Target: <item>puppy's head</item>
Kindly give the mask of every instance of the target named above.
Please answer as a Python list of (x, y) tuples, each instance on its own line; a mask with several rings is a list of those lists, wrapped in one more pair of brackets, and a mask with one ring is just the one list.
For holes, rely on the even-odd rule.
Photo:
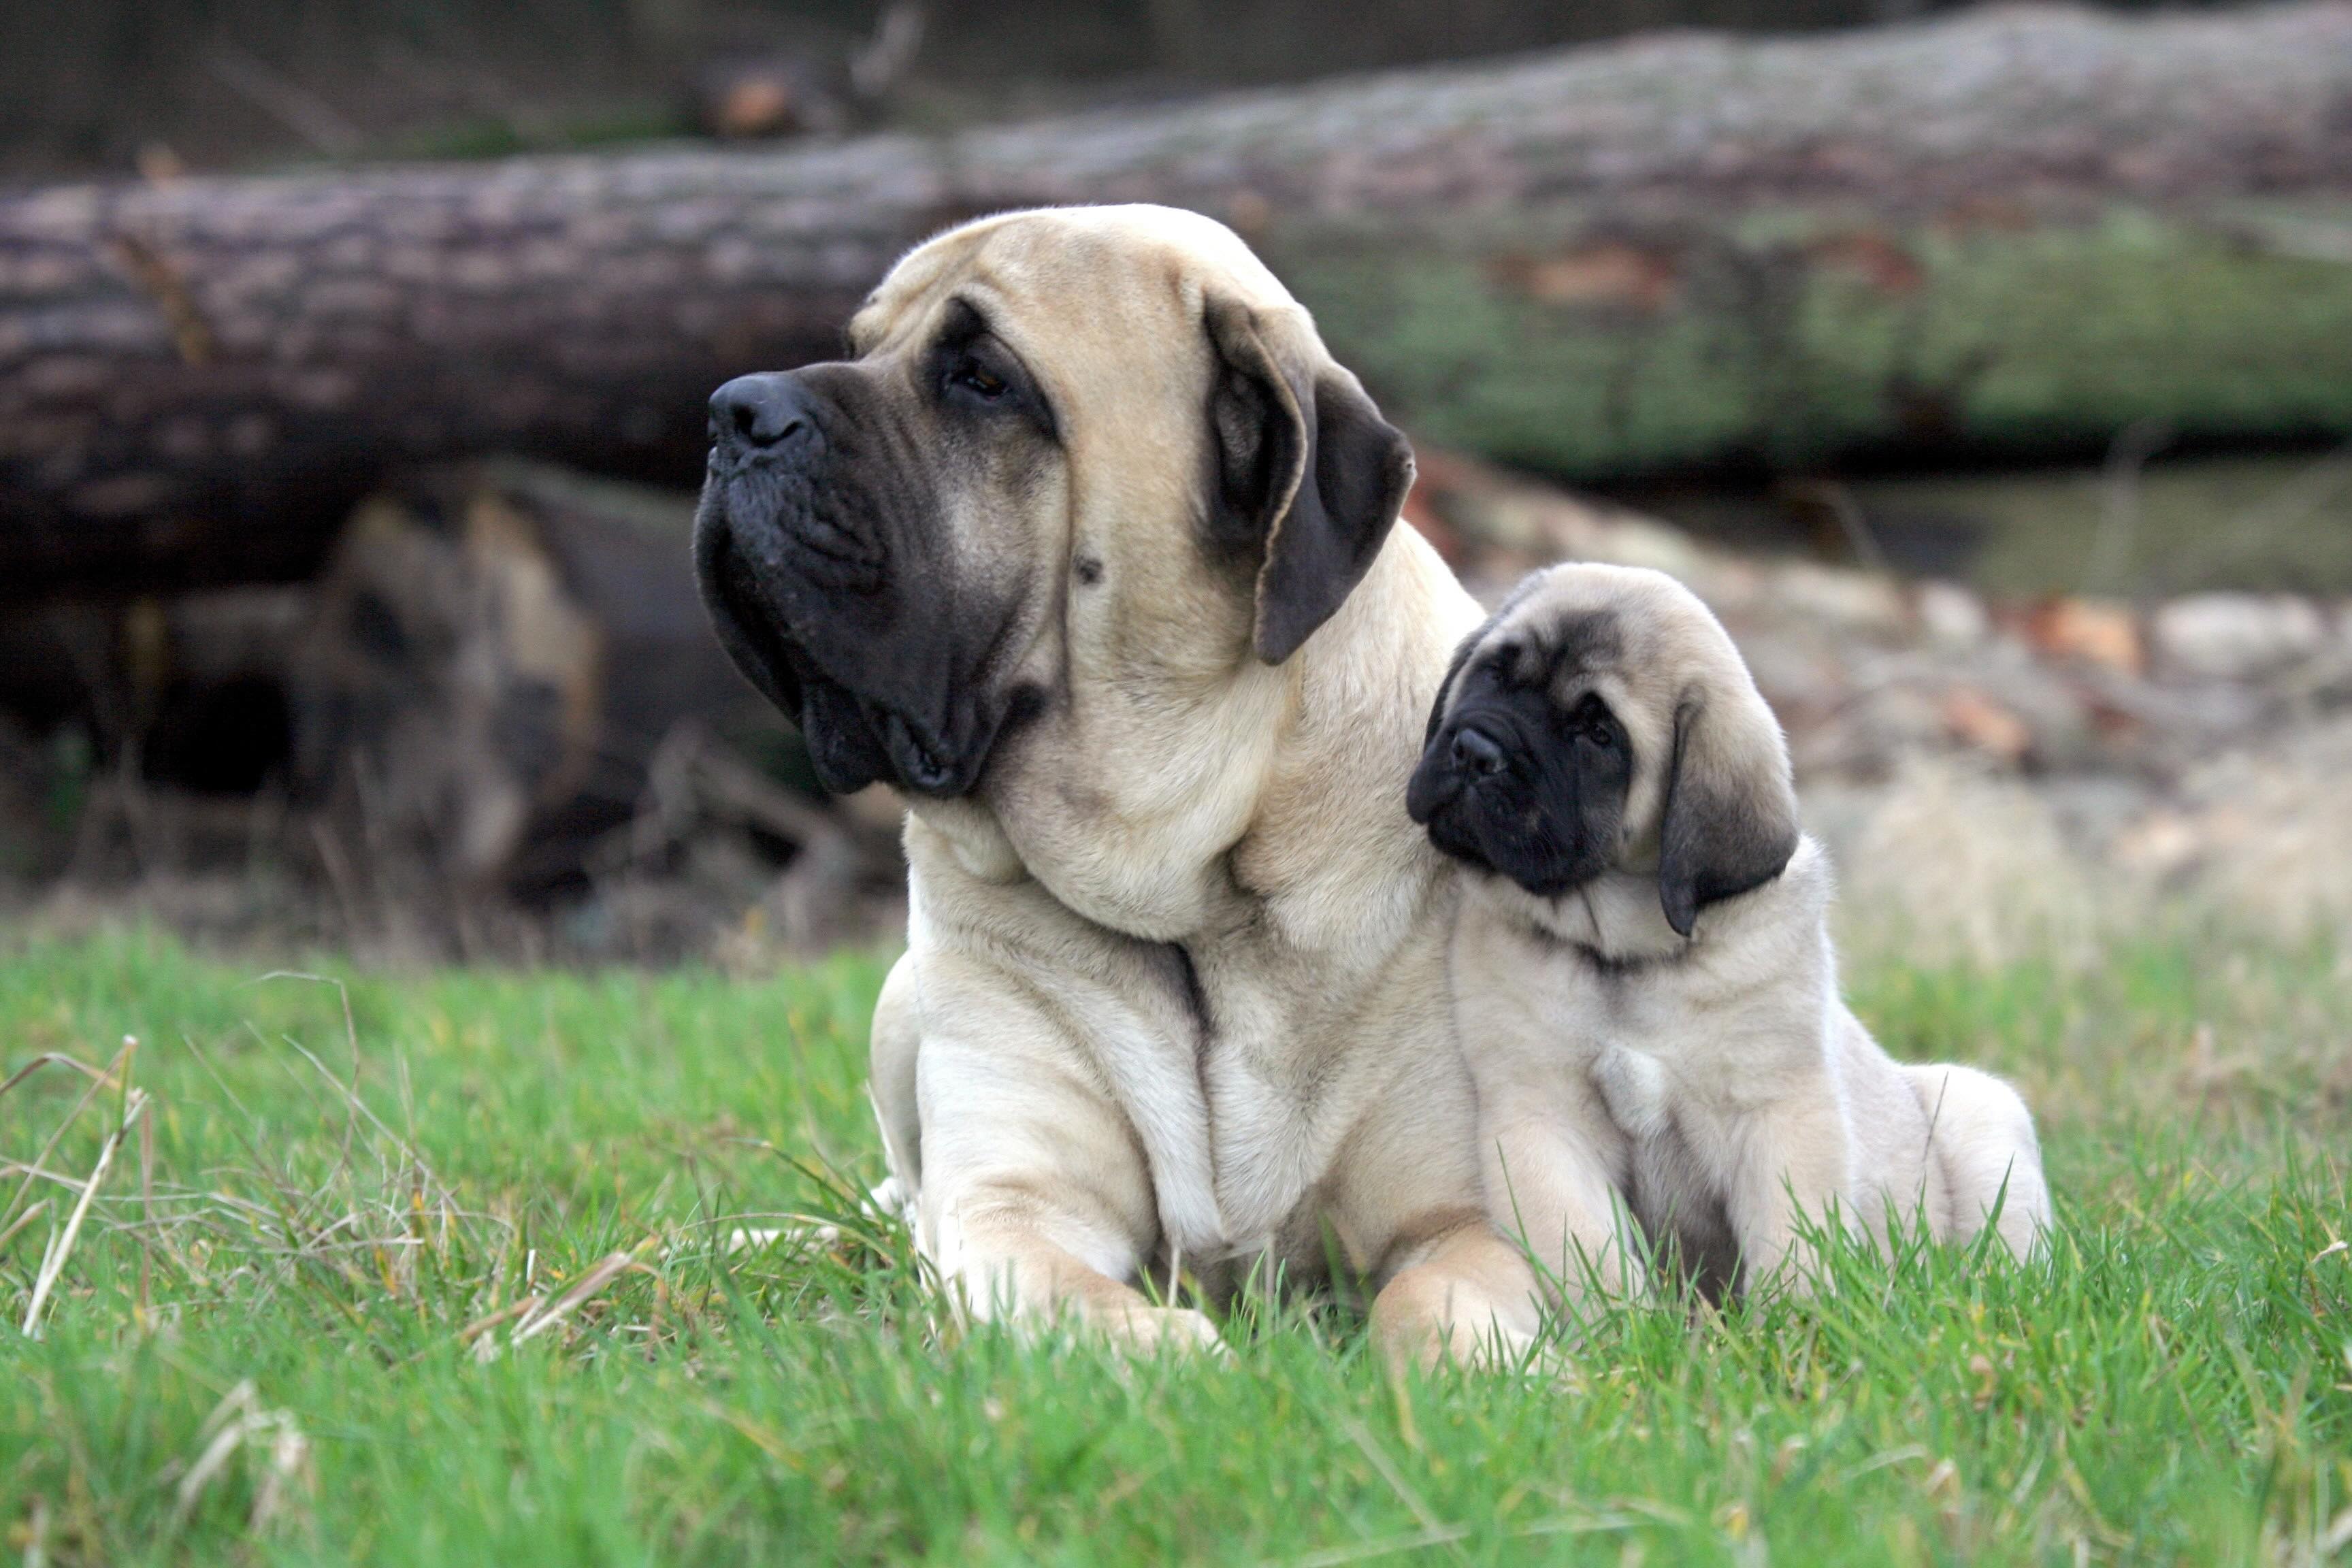
[(1442, 851), (1542, 899), (1555, 899), (1609, 871), (1654, 872), (1666, 921), (1687, 938), (1700, 909), (1776, 878), (1796, 850), (1800, 828), (1788, 755), (1780, 728), (1727, 634), (1697, 597), (1662, 573), (1580, 563), (1532, 574), (1498, 614), (1461, 645), (1432, 712), (1424, 752), (1410, 785), (1407, 809)]
[(893, 268), (850, 326), (851, 360), (730, 381), (712, 397), (712, 450), (697, 531), (699, 578), (722, 642), (752, 681), (802, 726), (821, 780), (839, 792), (886, 779), (918, 795), (949, 798), (974, 792), (1009, 736), (1085, 685), (1232, 679), (1249, 661), (1283, 662), (1346, 598), (1377, 555), (1412, 479), (1410, 448), (1322, 346), (1306, 313), (1231, 231), (1199, 216), (1153, 206), (1024, 212), (971, 224), (927, 242)]

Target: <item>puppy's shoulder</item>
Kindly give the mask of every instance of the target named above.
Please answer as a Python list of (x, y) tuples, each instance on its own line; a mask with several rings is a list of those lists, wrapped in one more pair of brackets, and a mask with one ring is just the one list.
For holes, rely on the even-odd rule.
[(1834, 892), (1834, 870), (1826, 848), (1811, 834), (1802, 834), (1788, 864), (1779, 875), (1756, 889), (1701, 911), (1698, 932), (1703, 941), (1723, 947), (1776, 943), (1792, 937), (1811, 938), (1822, 930)]
[(1456, 918), (1447, 972), (1458, 1021), (1465, 1026), (1465, 1045), (1490, 1050), (1531, 1047), (1550, 1053), (1561, 1040), (1580, 1037), (1592, 1005), (1589, 967), (1510, 900), (1481, 896), (1481, 889), (1465, 889)]
[(1556, 942), (1534, 911), (1540, 902), (1499, 879), (1464, 874), (1455, 877), (1456, 908), (1452, 945), (1456, 973), (1499, 980), (1542, 967), (1557, 957)]

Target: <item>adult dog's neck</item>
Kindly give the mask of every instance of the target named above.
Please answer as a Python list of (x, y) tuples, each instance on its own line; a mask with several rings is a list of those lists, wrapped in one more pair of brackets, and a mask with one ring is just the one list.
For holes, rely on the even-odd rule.
[(1419, 534), (1400, 524), (1342, 607), (1279, 668), (1244, 658), (1226, 679), (1182, 689), (1137, 675), (1076, 688), (1013, 743), (1004, 768), (971, 801), (918, 803), (915, 816), (933, 839), (909, 835), (916, 853), (949, 852), (966, 873), (994, 882), (1034, 877), (1060, 901), (1094, 922), (1147, 940), (1181, 942), (1257, 921), (1300, 947), (1324, 949), (1339, 941), (1382, 952), (1423, 904), (1438, 863), (1402, 804), (1428, 710), (1454, 645), (1479, 617), (1477, 607)]
[(1444, 863), (1404, 811), (1405, 790), (1423, 742), (1428, 713), (1454, 647), (1482, 617), (1479, 607), (1418, 532), (1400, 523), (1361, 585), (1284, 668), (1294, 671), (1288, 720), (1246, 837), (1234, 847), (1231, 866), (1235, 882), (1263, 899), (1270, 924), (1302, 947), (1327, 948), (1343, 936), (1376, 962), (1416, 915)]

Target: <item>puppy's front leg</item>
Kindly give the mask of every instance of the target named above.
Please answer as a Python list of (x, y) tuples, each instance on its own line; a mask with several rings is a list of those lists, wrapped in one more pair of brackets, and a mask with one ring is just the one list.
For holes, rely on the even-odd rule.
[(1612, 1135), (1572, 1110), (1538, 1104), (1491, 1123), (1485, 1143), (1485, 1185), (1490, 1215), (1498, 1229), (1520, 1241), (1531, 1255), (1547, 1291), (1570, 1307), (1595, 1293), (1610, 1300), (1636, 1300), (1647, 1294), (1647, 1279), (1633, 1237), (1633, 1221), (1622, 1197), (1622, 1175), (1613, 1174), (1601, 1144)]
[(1817, 1260), (1800, 1240), (1801, 1223), (1819, 1227), (1859, 1217), (1852, 1215), (1851, 1143), (1838, 1097), (1826, 1087), (1753, 1112), (1733, 1141), (1740, 1154), (1727, 1181), (1726, 1211), (1741, 1256), (1740, 1282), (1743, 1290), (1784, 1290), (1809, 1294)]
[(1013, 986), (996, 984), (982, 967), (932, 955), (922, 982), (924, 1030), (915, 1075), (920, 1114), (921, 1183), (917, 1204), (919, 1243), (974, 1316), (1045, 1325), (1062, 1321), (1136, 1347), (1219, 1345), (1214, 1324), (1199, 1311), (1155, 1305), (1129, 1284), (1159, 1239), (1159, 1216), (1151, 1176), (1134, 1130), (1061, 1020)]

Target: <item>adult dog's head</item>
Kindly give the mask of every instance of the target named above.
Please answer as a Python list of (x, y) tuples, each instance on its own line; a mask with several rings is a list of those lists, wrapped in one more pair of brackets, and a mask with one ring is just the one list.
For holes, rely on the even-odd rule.
[(1665, 920), (1687, 938), (1703, 906), (1754, 889), (1780, 874), (1796, 850), (1800, 829), (1788, 752), (1780, 727), (1726, 631), (1696, 595), (1660, 572), (1574, 563), (1532, 574), (1497, 615), (1461, 644), (1431, 716), (1425, 750), (1408, 790), (1408, 811), (1444, 852), (1544, 899), (1556, 898), (1611, 871), (1654, 869)]
[(884, 779), (919, 796), (950, 799), (978, 789), (1004, 740), (1084, 680), (1217, 681), (1254, 659), (1284, 662), (1347, 596), (1377, 555), (1412, 479), (1410, 448), (1322, 346), (1307, 314), (1229, 229), (1187, 212), (1135, 206), (1040, 210), (978, 221), (927, 242), (894, 268), (850, 325), (851, 360), (733, 380), (711, 399), (712, 448), (695, 545), (702, 587), (723, 643), (750, 679), (802, 727), (822, 782), (839, 792)]

